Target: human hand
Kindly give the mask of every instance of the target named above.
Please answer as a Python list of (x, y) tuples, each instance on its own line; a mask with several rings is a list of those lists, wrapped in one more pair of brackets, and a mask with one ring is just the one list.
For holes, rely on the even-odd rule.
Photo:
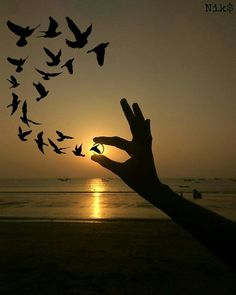
[(133, 103), (133, 111), (130, 107), (126, 99), (122, 99), (120, 103), (130, 128), (132, 135), (132, 140), (130, 141), (116, 136), (114, 137), (106, 137), (102, 136), (93, 138), (94, 142), (113, 146), (126, 151), (130, 157), (128, 160), (122, 163), (114, 161), (103, 155), (93, 155), (91, 159), (118, 175), (127, 185), (141, 195), (145, 197), (152, 191), (152, 192), (160, 186), (161, 188), (161, 184), (158, 178), (155, 167), (152, 151), (152, 139), (150, 127), (150, 119), (145, 119), (137, 103)]

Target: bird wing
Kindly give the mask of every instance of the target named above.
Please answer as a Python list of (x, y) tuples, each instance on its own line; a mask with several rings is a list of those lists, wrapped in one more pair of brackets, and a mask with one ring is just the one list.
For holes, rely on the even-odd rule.
[(44, 47), (44, 50), (46, 53), (52, 60), (55, 59), (55, 55), (48, 49)]
[(46, 92), (45, 89), (45, 88), (40, 82), (34, 86), (36, 87), (36, 88), (40, 95), (41, 94), (42, 94)]
[(60, 58), (62, 53), (61, 48), (56, 56), (58, 58)]
[(19, 60), (8, 57), (7, 60), (12, 64), (18, 66), (19, 62)]
[(38, 133), (37, 137), (39, 141), (40, 140), (42, 143), (43, 139), (43, 131), (40, 131), (42, 132)]
[(7, 25), (10, 30), (14, 33), (19, 36), (24, 35), (25, 31), (26, 30), (22, 27), (11, 22), (12, 21), (7, 21)]
[(82, 151), (82, 143), (77, 150), (77, 151), (80, 155)]
[(48, 76), (53, 77), (60, 75), (62, 72), (58, 72), (60, 73), (48, 73)]
[(25, 116), (26, 118), (27, 114), (27, 104), (26, 99), (23, 104), (22, 108), (23, 118)]
[(13, 102), (15, 102), (15, 104), (18, 100), (18, 95), (17, 95), (14, 93), (12, 93), (13, 98)]
[(102, 51), (96, 52), (98, 64), (99, 64), (101, 67), (104, 63), (105, 49), (106, 48), (102, 49), (100, 50)]
[(53, 148), (58, 149), (57, 145), (50, 139), (48, 137), (48, 140), (50, 144)]
[(64, 136), (62, 132), (58, 131), (55, 132), (57, 133), (59, 137), (63, 137)]
[(22, 134), (22, 129), (19, 125), (18, 132), (19, 130), (19, 134)]
[(92, 30), (92, 23), (83, 34), (86, 38), (89, 36)]
[(29, 56), (26, 57), (26, 58), (22, 60), (22, 66), (28, 58)]
[(16, 78), (12, 75), (11, 74), (11, 79), (13, 83), (17, 83), (17, 82)]
[(36, 68), (35, 69), (36, 71), (42, 75), (46, 75), (47, 74), (43, 71)]
[(26, 131), (22, 133), (23, 136), (27, 136), (28, 135), (33, 131), (31, 130), (27, 131)]
[(56, 31), (57, 26), (58, 28), (58, 24), (50, 15), (49, 19), (50, 23), (49, 24), (48, 31)]
[(68, 17), (66, 17), (67, 23), (69, 28), (72, 32), (77, 39), (81, 34), (81, 31), (80, 30), (72, 20)]

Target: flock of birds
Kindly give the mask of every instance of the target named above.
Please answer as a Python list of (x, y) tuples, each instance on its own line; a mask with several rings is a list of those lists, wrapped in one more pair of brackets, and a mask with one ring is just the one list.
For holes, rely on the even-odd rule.
[[(73, 20), (68, 17), (66, 17), (67, 24), (74, 36), (74, 40), (65, 40), (67, 45), (72, 48), (84, 48), (88, 42), (88, 38), (92, 31), (92, 25), (89, 26), (86, 31), (82, 32), (80, 30)], [(17, 47), (25, 47), (28, 43), (27, 38), (31, 36), (33, 33), (40, 25), (33, 28), (20, 26), (10, 21), (7, 21), (8, 28), (19, 38), (16, 43)], [(48, 143), (46, 143), (43, 138), (43, 130), (37, 134), (35, 141), (39, 150), (44, 154), (44, 146), (51, 146), (56, 154), (65, 154), (64, 150), (70, 147), (60, 147), (48, 137)], [(62, 34), (58, 29), (58, 22), (50, 16), (48, 30), (39, 32), (43, 33), (37, 38), (54, 38)], [(46, 62), (48, 67), (53, 67), (58, 66), (61, 62), (61, 55), (62, 53), (61, 48), (58, 52), (54, 53), (44, 46), (44, 51), (50, 60)], [(105, 50), (109, 43), (110, 42), (101, 43), (94, 48), (87, 51), (87, 53), (94, 52), (96, 55), (97, 61), (100, 67), (104, 64)], [(28, 114), (27, 102), (25, 99), (22, 105), (22, 115), (20, 118), (22, 122), (29, 128), (31, 128), (29, 124), (38, 125), (42, 124), (29, 119)], [(7, 58), (8, 62), (15, 67), (16, 72), (19, 73), (23, 71), (23, 67), (28, 57), (24, 58), (20, 58), (18, 59), (10, 57)], [(39, 83), (32, 83), (39, 95), (36, 99), (37, 102), (46, 97), (49, 92), (40, 81)], [(16, 93), (12, 92), (12, 102), (6, 107), (11, 109), (11, 116), (17, 111), (21, 101)], [(40, 69), (34, 68), (40, 74), (42, 79), (47, 80), (62, 74), (62, 71), (58, 72), (46, 72)], [(20, 125), (18, 131), (18, 136), (21, 141), (27, 141), (28, 136), (32, 133), (32, 130), (23, 131)], [(73, 65), (74, 57), (65, 62), (60, 68), (66, 68), (69, 74), (73, 75)], [(57, 130), (56, 132), (58, 136), (57, 141), (61, 142), (74, 139), (74, 137), (63, 134), (61, 131)], [(15, 76), (11, 75), (9, 81), (10, 85), (10, 89), (15, 89), (20, 85)], [(82, 144), (76, 145), (73, 151), (74, 155), (83, 157), (86, 155), (82, 153)], [(102, 153), (97, 143), (89, 149), (99, 154)]]

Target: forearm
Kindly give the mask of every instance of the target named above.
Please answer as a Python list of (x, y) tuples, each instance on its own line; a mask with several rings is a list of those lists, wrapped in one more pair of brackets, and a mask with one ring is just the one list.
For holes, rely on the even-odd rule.
[(236, 224), (233, 222), (211, 211), (181, 197), (175, 193), (167, 186), (158, 184), (155, 190), (157, 193), (147, 192), (147, 194), (143, 195), (148, 201), (163, 211), (175, 221), (194, 236), (209, 249), (224, 260), (229, 265), (235, 268), (236, 266)]

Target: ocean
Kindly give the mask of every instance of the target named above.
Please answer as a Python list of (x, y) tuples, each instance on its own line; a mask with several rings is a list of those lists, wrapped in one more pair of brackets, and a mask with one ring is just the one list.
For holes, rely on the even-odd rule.
[[(29, 221), (33, 220), (38, 221), (43, 221), (47, 220), (56, 221), (84, 221), (91, 222), (114, 219), (165, 219), (169, 218), (168, 216), (135, 193), (118, 178), (100, 178), (82, 179), (72, 178), (48, 179), (0, 179), (0, 221), (13, 221), (22, 220)], [(182, 192), (183, 197), (220, 214), (232, 220), (236, 221), (236, 179), (224, 179), (186, 178), (184, 179), (162, 179), (162, 182), (169, 185), (174, 191), (178, 193)], [(203, 198), (194, 200), (192, 194), (193, 188), (201, 192)]]

